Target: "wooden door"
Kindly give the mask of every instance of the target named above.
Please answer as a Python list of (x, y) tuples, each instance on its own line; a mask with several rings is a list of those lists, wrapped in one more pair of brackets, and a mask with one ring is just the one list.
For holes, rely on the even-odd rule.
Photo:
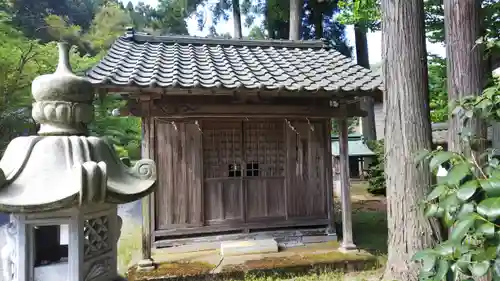
[(240, 120), (238, 121), (207, 121), (203, 123), (203, 149), (205, 181), (204, 187), (205, 223), (209, 225), (228, 225), (232, 228), (243, 228), (249, 223), (255, 223), (278, 218), (284, 218), (286, 214), (286, 199), (284, 195), (284, 165), (285, 161), (284, 132), (284, 124), (282, 120)]
[(155, 192), (155, 215), (156, 230), (177, 229), (195, 227), (203, 225), (202, 195), (203, 173), (201, 149), (201, 132), (197, 124), (190, 122), (174, 122), (157, 120), (156, 125), (156, 139), (158, 182), (158, 186)]
[(287, 214), (290, 219), (303, 219), (307, 220), (318, 219), (325, 219), (327, 216), (326, 193), (326, 186), (325, 155), (326, 148), (324, 138), (326, 137), (323, 130), (325, 124), (320, 121), (312, 122), (297, 121), (289, 124), (286, 128), (286, 145), (287, 149), (286, 180)]
[(238, 228), (244, 223), (244, 194), (242, 189), (243, 161), (242, 144), (243, 138), (241, 121), (207, 120), (203, 122), (204, 195), (204, 212), (205, 216), (204, 220), (206, 225), (218, 225), (223, 224)]
[(284, 142), (284, 122), (281, 120), (257, 120), (243, 122), (243, 148), (244, 168), (243, 183), (245, 202), (245, 222), (256, 222), (286, 217), (284, 176), (285, 151)]

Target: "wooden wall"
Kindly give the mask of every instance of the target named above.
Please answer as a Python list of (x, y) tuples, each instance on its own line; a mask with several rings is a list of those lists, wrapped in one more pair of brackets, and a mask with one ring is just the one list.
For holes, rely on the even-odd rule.
[(153, 204), (154, 216), (153, 228), (155, 240), (182, 235), (198, 235), (226, 231), (247, 231), (254, 229), (289, 227), (304, 225), (324, 225), (328, 224), (327, 203), (327, 171), (330, 167), (328, 144), (330, 144), (327, 120), (319, 118), (315, 121), (274, 119), (234, 119), (172, 120), (157, 118), (155, 122), (156, 132), (155, 144), (156, 152), (155, 158), (158, 166), (158, 185)]

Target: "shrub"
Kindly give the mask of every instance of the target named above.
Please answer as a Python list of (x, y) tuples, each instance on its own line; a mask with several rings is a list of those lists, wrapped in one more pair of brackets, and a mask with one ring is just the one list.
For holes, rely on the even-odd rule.
[(382, 139), (377, 141), (371, 141), (367, 143), (368, 147), (375, 153), (375, 157), (368, 170), (368, 181), (369, 183), (368, 192), (375, 195), (386, 195), (385, 175), (384, 170), (384, 143)]
[[(479, 156), (475, 148), (479, 140), (465, 128), (459, 137), (464, 148), (464, 154), (439, 150), (421, 153), (418, 162), (429, 166), (430, 171), (435, 172), (441, 164), (447, 163), (451, 164), (447, 175), (441, 178), (439, 182), (432, 187), (423, 204), (426, 216), (440, 218), (451, 231), (447, 239), (434, 247), (417, 253), (412, 259), (422, 262), (420, 280), (469, 280), (491, 274), (492, 280), (500, 280), (500, 161), (498, 157), (498, 150), (488, 149)], [(474, 117), (489, 121), (500, 122), (500, 82), (497, 85), (486, 89), (481, 96), (464, 98), (453, 111), (459, 119), (464, 120), (464, 127)]]

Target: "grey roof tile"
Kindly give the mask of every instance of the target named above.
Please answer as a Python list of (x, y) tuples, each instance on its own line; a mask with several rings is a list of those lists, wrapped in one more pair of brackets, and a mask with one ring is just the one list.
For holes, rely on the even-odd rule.
[(128, 34), (116, 40), (104, 58), (86, 74), (93, 84), (125, 86), (152, 87), (180, 87), (191, 88), (195, 87), (208, 88), (221, 87), (231, 89), (237, 88), (298, 91), (322, 91), (337, 92), (360, 91), (371, 92), (381, 89), (382, 80), (379, 76), (356, 64), (349, 58), (341, 54), (321, 41), (256, 40), (234, 40), (178, 36), (174, 37), (157, 37), (146, 35)]

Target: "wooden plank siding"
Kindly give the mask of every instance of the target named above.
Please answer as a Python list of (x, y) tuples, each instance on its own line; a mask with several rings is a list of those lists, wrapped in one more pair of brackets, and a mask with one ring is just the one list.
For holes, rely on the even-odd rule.
[(309, 122), (304, 120), (264, 119), (253, 119), (233, 118), (229, 119), (175, 120), (158, 118), (156, 122), (156, 159), (158, 167), (158, 188), (155, 194), (155, 222), (154, 237), (156, 241), (181, 235), (201, 235), (229, 231), (246, 231), (257, 229), (324, 225), (328, 224), (327, 199), (328, 168), (328, 159), (324, 159), (328, 150), (325, 130), (328, 120), (323, 119)]
[(156, 121), (156, 138), (158, 174), (158, 187), (156, 193), (155, 211), (156, 217), (156, 229), (162, 229), (177, 228), (199, 226), (203, 226), (202, 181), (203, 174), (202, 165), (202, 157), (200, 152), (201, 144), (201, 133), (196, 124), (181, 122), (173, 123), (160, 120)]

